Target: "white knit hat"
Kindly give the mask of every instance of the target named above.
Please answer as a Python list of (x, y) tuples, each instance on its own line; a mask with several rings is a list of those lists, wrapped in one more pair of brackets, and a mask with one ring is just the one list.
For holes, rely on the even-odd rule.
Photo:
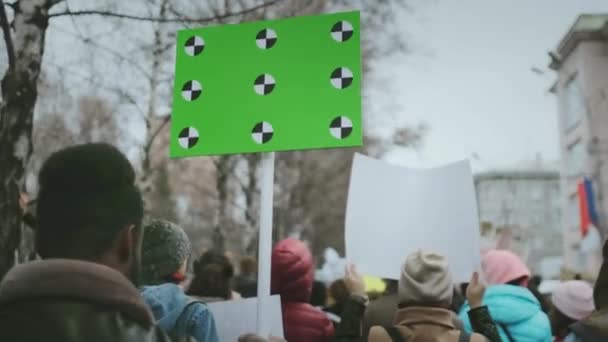
[(409, 255), (402, 267), (399, 283), (399, 303), (405, 305), (430, 304), (444, 303), (451, 304), (453, 296), (453, 284), (447, 261), (443, 256), (430, 252), (418, 251)]
[(593, 289), (590, 284), (589, 284), (584, 281), (571, 280), (571, 281), (564, 282), (557, 286), (552, 294), (552, 303), (558, 310), (566, 316), (574, 320), (582, 320), (588, 317), (595, 309), (593, 297)]

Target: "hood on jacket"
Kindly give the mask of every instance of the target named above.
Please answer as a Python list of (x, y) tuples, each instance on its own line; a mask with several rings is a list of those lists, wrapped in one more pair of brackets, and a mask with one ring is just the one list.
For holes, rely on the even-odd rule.
[(189, 297), (187, 296), (179, 286), (171, 283), (165, 283), (165, 284), (153, 286), (145, 286), (140, 288), (140, 292), (146, 303), (152, 312), (157, 321), (157, 324), (165, 331), (170, 331), (175, 328), (179, 318), (183, 311), (190, 301)]
[(35, 261), (13, 267), (6, 275), (0, 284), (0, 306), (16, 303), (33, 299), (56, 298), (64, 298), (96, 303), (114, 308), (146, 327), (151, 326), (154, 320), (136, 288), (125, 276), (113, 269), (97, 263), (64, 259), (48, 259), (50, 260)]
[[(488, 287), (483, 300), (483, 304), (488, 306), (491, 316), (497, 324), (503, 341), (509, 341), (502, 328), (505, 327), (517, 342), (548, 342), (552, 341), (552, 334), (549, 320), (546, 314), (542, 310), (539, 302), (529, 290), (521, 286), (507, 285), (496, 285)], [(471, 325), (467, 313), (471, 309), (467, 302), (462, 308), (459, 316), (463, 321), (465, 328), (468, 332), (472, 331)]]
[(272, 254), (272, 271), (271, 286), (272, 294), (280, 294), (282, 302), (301, 302), (308, 303), (311, 295), (314, 275), (313, 258), (307, 246), (302, 242), (296, 239), (291, 238), (279, 242), (274, 248)]

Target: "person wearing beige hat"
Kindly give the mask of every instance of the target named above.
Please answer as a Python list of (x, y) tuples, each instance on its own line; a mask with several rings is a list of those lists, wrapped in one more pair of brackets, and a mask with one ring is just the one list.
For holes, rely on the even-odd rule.
[(476, 305), (471, 311), (471, 320), (476, 323), (476, 329), (479, 333), (467, 334), (459, 330), (454, 324), (454, 314), (449, 310), (453, 297), (453, 283), (447, 261), (443, 256), (433, 252), (417, 251), (408, 256), (401, 269), (398, 292), (399, 308), (395, 316), (393, 327), (383, 327), (377, 326), (372, 328), (368, 338), (368, 342), (413, 341), (438, 342), (473, 342), (500, 341), (497, 330), (486, 308), (480, 303), (486, 288), (479, 280), (479, 276), (475, 273), (467, 291), (467, 297)]

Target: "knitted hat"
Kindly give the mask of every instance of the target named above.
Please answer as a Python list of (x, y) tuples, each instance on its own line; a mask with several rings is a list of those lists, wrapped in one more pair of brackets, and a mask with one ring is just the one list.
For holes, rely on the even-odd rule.
[(587, 282), (575, 280), (560, 283), (552, 293), (552, 303), (561, 313), (570, 318), (577, 321), (587, 318), (595, 309), (593, 298), (593, 289)]
[(168, 221), (155, 219), (146, 221), (144, 227), (144, 233), (142, 245), (142, 285), (158, 285), (167, 282), (167, 277), (178, 270), (190, 254), (190, 243), (188, 237), (182, 228)]
[(398, 295), (400, 304), (407, 305), (444, 303), (451, 304), (453, 297), (453, 286), (452, 279), (446, 259), (441, 255), (430, 252), (418, 251), (409, 255), (402, 267), (401, 272)]
[(531, 272), (519, 256), (507, 250), (491, 250), (482, 255), (482, 267), (486, 281), (490, 284), (506, 284), (515, 280), (522, 279), (526, 282), (531, 276)]

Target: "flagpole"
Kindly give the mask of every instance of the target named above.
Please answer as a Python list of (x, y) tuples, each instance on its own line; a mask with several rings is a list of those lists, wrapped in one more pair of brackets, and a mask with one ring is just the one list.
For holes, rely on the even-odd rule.
[(266, 310), (268, 299), (270, 295), (271, 269), (271, 261), (273, 213), (274, 178), (275, 160), (275, 152), (262, 153), (261, 170), (262, 175), (261, 180), (260, 213), (259, 220), (260, 227), (258, 241), (258, 281), (257, 296), (258, 300), (257, 307), (257, 332), (259, 336), (267, 338), (270, 333), (269, 315), (266, 314)]

